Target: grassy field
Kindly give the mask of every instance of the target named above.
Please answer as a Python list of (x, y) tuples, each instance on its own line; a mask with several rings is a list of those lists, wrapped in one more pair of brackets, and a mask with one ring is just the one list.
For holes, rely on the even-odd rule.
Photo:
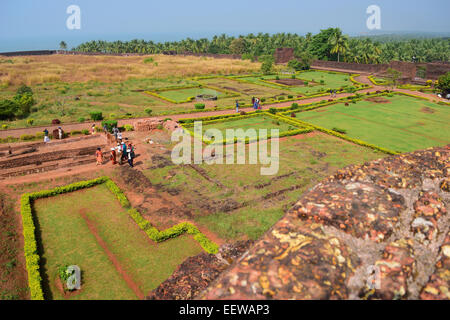
[[(318, 132), (280, 139), (280, 148), (279, 171), (275, 176), (261, 176), (260, 171), (261, 166), (267, 167), (267, 165), (236, 164), (232, 165), (205, 164), (193, 167), (172, 165), (146, 170), (145, 174), (153, 184), (158, 185), (164, 189), (176, 191), (186, 207), (192, 211), (197, 225), (204, 226), (221, 237), (228, 240), (249, 239), (257, 239), (275, 223), (298, 199), (300, 195), (326, 176), (347, 165), (361, 163), (386, 156), (385, 155), (360, 146), (355, 145), (327, 135)], [(249, 146), (246, 145), (247, 155)]]
[[(284, 132), (298, 129), (300, 128), (293, 125), (271, 117), (264, 115), (257, 116), (229, 121), (206, 124), (202, 126), (203, 134), (206, 130), (211, 129), (216, 129), (221, 131), (223, 137), (226, 138), (226, 129), (243, 129), (244, 131), (250, 129), (255, 129), (258, 134), (260, 129), (267, 129), (267, 133), (270, 134), (270, 129), (278, 129), (280, 134)], [(189, 130), (193, 130), (192, 126)]]
[(370, 101), (362, 101), (346, 106), (342, 103), (306, 112), (296, 113), (297, 119), (330, 129), (336, 128), (344, 129), (350, 137), (359, 139), (369, 143), (395, 151), (407, 152), (450, 143), (450, 131), (445, 129), (450, 121), (450, 112), (448, 108), (428, 101), (405, 96), (396, 95), (392, 97), (383, 97), (387, 103), (377, 103)]
[[(91, 111), (102, 111), (105, 118), (124, 118), (128, 113), (135, 117), (147, 116), (145, 109), (151, 108), (154, 114), (173, 112), (183, 113), (194, 109), (192, 104), (176, 105), (145, 94), (144, 91), (161, 88), (198, 85), (188, 78), (203, 75), (218, 75), (252, 73), (259, 70), (260, 64), (245, 60), (217, 59), (202, 57), (191, 57), (158, 55), (125, 57), (105, 56), (92, 56), (53, 55), (47, 56), (14, 57), (0, 60), (0, 99), (12, 99), (19, 85), (26, 84), (32, 88), (36, 102), (28, 118), (11, 121), (1, 121), (0, 125), (7, 124), (9, 128), (27, 127), (27, 120), (34, 119), (34, 125), (49, 125), (54, 118), (66, 122), (77, 122), (81, 118), (89, 120)], [(189, 92), (168, 92), (169, 95), (192, 96)], [(232, 98), (220, 104), (232, 105)], [(151, 63), (144, 63), (150, 59), (153, 59)]]
[[(261, 63), (246, 60), (224, 59), (218, 59), (203, 57), (157, 55), (139, 56), (98, 56), (70, 55), (59, 54), (59, 55), (18, 57), (2, 59), (4, 63), (0, 63), (0, 86), (16, 86), (22, 83), (29, 85), (56, 82), (86, 82), (91, 80), (98, 81), (118, 82), (136, 78), (157, 78), (162, 79), (173, 77), (182, 78), (200, 75), (219, 74), (236, 74), (259, 71)], [(150, 57), (154, 61), (150, 63), (145, 63)]]
[(145, 294), (154, 288), (171, 275), (177, 266), (188, 257), (202, 252), (201, 247), (191, 238), (184, 236), (158, 244), (153, 243), (128, 215), (104, 184), (93, 188), (45, 199), (37, 200), (34, 205), (39, 228), (39, 232), (42, 246), (43, 276), (47, 296), (53, 299), (61, 299), (65, 298), (57, 287), (56, 282), (58, 265), (73, 264), (78, 265), (82, 271), (82, 288), (79, 294), (69, 297), (71, 299), (137, 299), (136, 294), (118, 271), (117, 265), (113, 264), (111, 258), (96, 236), (102, 240), (108, 250), (120, 266), (138, 287), (141, 292)]

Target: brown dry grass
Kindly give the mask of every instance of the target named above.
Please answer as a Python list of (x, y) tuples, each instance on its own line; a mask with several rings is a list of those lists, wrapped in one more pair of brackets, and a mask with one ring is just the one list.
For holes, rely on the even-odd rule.
[[(31, 85), (42, 83), (59, 81), (70, 82), (83, 82), (91, 80), (110, 82), (124, 81), (130, 78), (153, 78), (184, 77), (213, 74), (236, 74), (259, 71), (261, 63), (256, 63), (245, 60), (219, 59), (202, 57), (157, 55), (124, 57), (116, 56), (103, 56), (61, 55), (13, 57), (13, 64), (7, 63), (0, 63), (0, 83), (4, 86), (24, 84)], [(146, 57), (152, 57), (157, 64), (143, 62)]]

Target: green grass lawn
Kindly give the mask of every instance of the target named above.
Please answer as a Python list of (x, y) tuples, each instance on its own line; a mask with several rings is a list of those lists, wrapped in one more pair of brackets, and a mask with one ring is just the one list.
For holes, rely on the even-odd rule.
[(108, 249), (115, 257), (121, 266), (144, 294), (155, 288), (172, 274), (176, 267), (188, 257), (201, 253), (202, 249), (195, 241), (188, 236), (183, 236), (157, 244), (151, 241), (129, 216), (105, 185), (100, 185), (95, 187), (46, 199), (38, 199), (34, 205), (40, 233), (43, 265), (42, 270), (47, 298), (60, 299), (65, 299), (56, 286), (57, 270), (58, 265), (73, 264), (78, 265), (82, 271), (82, 288), (79, 294), (70, 297), (70, 299), (137, 299), (135, 293), (130, 289), (88, 227), (87, 223), (82, 214), (92, 223), (101, 239), (105, 242)]
[[(248, 156), (249, 144), (245, 147), (247, 154), (247, 164), (235, 164), (231, 165), (221, 164), (205, 164), (199, 165), (210, 178), (221, 183), (224, 187), (207, 180), (195, 170), (187, 166), (179, 166), (173, 165), (144, 171), (152, 183), (158, 185), (167, 190), (172, 189), (176, 190), (188, 209), (192, 211), (195, 217), (196, 224), (202, 225), (222, 238), (229, 240), (248, 239), (257, 239), (282, 217), (286, 211), (298, 200), (301, 194), (338, 169), (351, 164), (359, 164), (386, 156), (385, 154), (324, 134), (315, 132), (307, 135), (300, 135), (280, 139), (279, 160), (279, 170), (277, 174), (272, 176), (262, 176), (259, 168), (269, 166), (260, 164), (254, 165), (248, 164)], [(248, 203), (244, 207), (226, 212), (216, 208), (218, 202), (234, 201), (238, 203)], [(269, 196), (280, 190), (285, 190), (281, 195), (274, 197)], [(195, 193), (191, 187), (195, 185)], [(293, 185), (297, 188), (289, 190)], [(270, 151), (270, 142), (267, 147)]]
[[(301, 128), (293, 125), (271, 117), (264, 115), (260, 115), (258, 116), (222, 122), (219, 122), (202, 125), (203, 134), (210, 129), (216, 129), (221, 131), (224, 141), (226, 138), (226, 130), (229, 129), (234, 129), (232, 130), (241, 129), (245, 131), (249, 129), (255, 129), (258, 136), (260, 129), (267, 129), (267, 134), (270, 135), (271, 133), (271, 129), (278, 129), (280, 134), (284, 132), (295, 130)], [(193, 131), (194, 129), (193, 127), (189, 127), (188, 130)]]
[(175, 101), (180, 102), (184, 101), (191, 97), (194, 97), (201, 94), (215, 95), (215, 96), (219, 97), (224, 94), (223, 93), (213, 89), (207, 88), (186, 88), (188, 89), (171, 90), (159, 92), (158, 94), (164, 97)]
[(389, 103), (376, 103), (369, 101), (362, 101), (346, 106), (342, 103), (329, 106), (310, 111), (297, 113), (297, 119), (330, 129), (337, 128), (346, 130), (348, 136), (395, 151), (409, 152), (434, 146), (441, 146), (450, 143), (450, 132), (447, 128), (450, 121), (450, 111), (447, 106), (443, 106), (427, 101), (410, 97), (396, 95), (392, 97), (382, 97), (389, 100)]

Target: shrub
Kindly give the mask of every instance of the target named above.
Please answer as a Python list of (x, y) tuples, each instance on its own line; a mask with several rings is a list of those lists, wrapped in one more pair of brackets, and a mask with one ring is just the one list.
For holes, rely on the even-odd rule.
[(88, 129), (84, 129), (80, 131), (82, 132), (81, 133), (85, 135), (89, 135), (90, 134)]
[(83, 133), (79, 130), (73, 130), (75, 131), (71, 131), (70, 134), (72, 136), (79, 135)]
[(102, 126), (102, 127), (106, 126), (108, 131), (111, 132), (114, 127), (117, 127), (118, 123), (118, 121), (116, 120), (105, 120), (101, 122)]
[(298, 103), (292, 103), (291, 107), (292, 109), (296, 109), (300, 107), (299, 106)]
[(266, 100), (266, 98), (261, 98), (261, 102), (264, 103)]
[(16, 101), (10, 100), (1, 100), (0, 103), (0, 120), (12, 120), (14, 119), (19, 108), (19, 106)]
[(326, 83), (325, 82), (324, 80), (320, 80), (320, 84), (322, 85)]
[(85, 118), (84, 117), (80, 117), (78, 120), (78, 122), (82, 123), (85, 122)]
[(27, 119), (27, 124), (31, 126), (33, 125), (34, 121), (34, 119)]
[(44, 137), (44, 132), (37, 132), (35, 135), (36, 138), (41, 139)]
[(8, 129), (8, 125), (7, 124), (3, 124), (1, 127), (3, 131), (4, 130)]
[(245, 115), (248, 114), (244, 111), (241, 111), (240, 114), (241, 115)]
[(292, 99), (293, 97), (293, 95), (288, 95), (288, 99)]
[(152, 109), (148, 108), (147, 107), (144, 111), (149, 115), (153, 114), (152, 113)]
[(346, 134), (348, 132), (344, 129), (342, 129), (334, 127), (334, 128), (331, 129), (334, 131), (342, 134)]
[(288, 67), (293, 69), (297, 71), (303, 70), (302, 69), (302, 64), (299, 60), (295, 59), (293, 59), (289, 61), (287, 65)]
[(275, 79), (278, 80), (280, 80), (279, 76), (277, 75)]
[(269, 108), (268, 112), (272, 114), (276, 114), (277, 113), (277, 109), (275, 108)]
[(158, 130), (162, 130), (163, 129), (163, 125), (159, 124), (157, 127)]
[(117, 117), (117, 115), (113, 113), (110, 113), (109, 116), (110, 119), (116, 119)]
[(126, 124), (124, 125), (125, 131), (129, 132), (127, 131), (133, 131), (134, 129), (134, 127), (133, 126), (129, 124)]
[(20, 140), (25, 141), (33, 140), (35, 137), (34, 135), (24, 134), (20, 136)]
[(155, 60), (151, 57), (147, 57), (149, 58), (146, 58), (142, 61), (145, 63), (153, 63), (154, 61)]
[(92, 111), (90, 114), (91, 119), (95, 121), (99, 121), (104, 119), (103, 118), (102, 112), (98, 111)]
[(203, 103), (198, 103), (194, 105), (195, 107), (195, 109), (200, 110), (206, 109), (205, 108), (205, 104)]
[(17, 89), (16, 94), (17, 95), (22, 95), (27, 93), (33, 95), (33, 92), (31, 88), (25, 85), (22, 85)]
[(279, 98), (278, 96), (278, 100), (284, 100), (284, 96), (280, 96)]

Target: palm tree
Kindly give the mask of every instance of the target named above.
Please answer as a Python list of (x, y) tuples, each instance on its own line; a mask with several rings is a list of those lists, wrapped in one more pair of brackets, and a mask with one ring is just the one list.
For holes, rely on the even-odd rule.
[(67, 45), (65, 41), (61, 41), (59, 45), (61, 50), (65, 51), (67, 49)]
[(340, 60), (340, 54), (345, 54), (348, 48), (348, 36), (342, 34), (342, 31), (338, 28), (336, 28), (334, 32), (331, 36), (329, 40), (328, 40), (330, 45), (332, 46), (330, 53), (334, 54), (338, 53), (338, 63)]

